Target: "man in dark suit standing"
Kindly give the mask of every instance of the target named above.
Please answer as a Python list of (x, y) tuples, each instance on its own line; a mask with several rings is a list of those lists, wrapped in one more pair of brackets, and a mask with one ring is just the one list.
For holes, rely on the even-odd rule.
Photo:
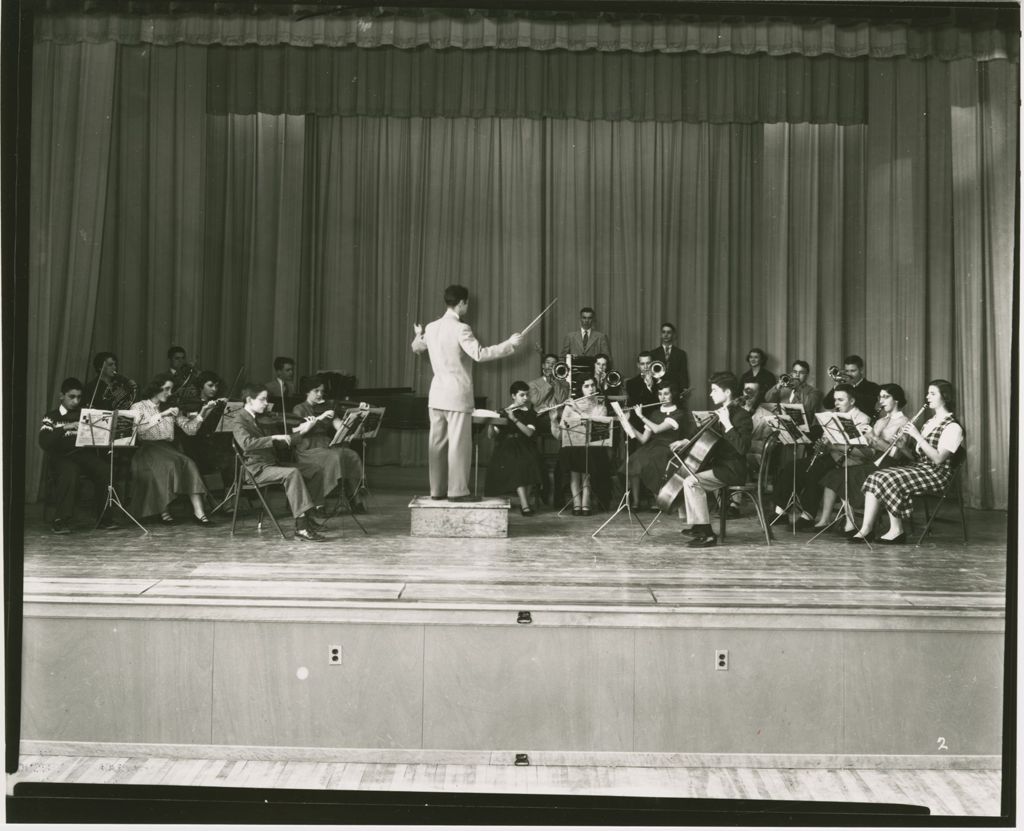
[(611, 357), (611, 352), (607, 335), (593, 328), (595, 317), (595, 310), (590, 307), (585, 307), (580, 310), (580, 328), (566, 334), (562, 347), (562, 356), (569, 354), (576, 356), (590, 356), (594, 357), (603, 353)]
[(666, 367), (665, 379), (674, 381), (681, 395), (683, 390), (689, 389), (688, 362), (686, 352), (675, 344), (676, 328), (672, 323), (664, 322), (661, 326), (660, 331), (661, 345), (650, 352), (652, 361), (661, 361)]

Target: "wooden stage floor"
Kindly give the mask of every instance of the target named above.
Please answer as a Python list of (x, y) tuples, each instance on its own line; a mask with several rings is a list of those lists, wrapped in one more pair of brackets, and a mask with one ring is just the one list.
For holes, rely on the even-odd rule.
[[(922, 546), (854, 546), (829, 533), (810, 544), (811, 533), (776, 527), (774, 544), (767, 547), (749, 507), (742, 518), (728, 521), (728, 541), (707, 549), (687, 549), (678, 518), (663, 516), (645, 539), (623, 511), (595, 540), (591, 536), (608, 514), (578, 519), (546, 509), (531, 519), (510, 511), (508, 539), (417, 539), (409, 536), (409, 490), (373, 490), (369, 514), (361, 517), (368, 533), (364, 535), (348, 516), (333, 519), (325, 531), (328, 542), (317, 544), (280, 539), (269, 522), (257, 533), (253, 514), (240, 515), (236, 536), (230, 536), (230, 516), (219, 515), (214, 529), (200, 528), (187, 521), (172, 527), (153, 525), (145, 537), (132, 526), (109, 532), (86, 530), (60, 537), (50, 533), (37, 506), (28, 507), (25, 540), (25, 601), (50, 599), (239, 602), (373, 603), (405, 608), (427, 605), (613, 608), (638, 611), (705, 609), (771, 609), (816, 612), (971, 612), (1002, 617), (1005, 602), (1007, 542), (1005, 512), (968, 511), (969, 543), (962, 543), (959, 524), (939, 522)], [(175, 506), (179, 516), (187, 517), (187, 508)], [(291, 538), (291, 520), (282, 525)], [(648, 524), (654, 514), (639, 515)]]

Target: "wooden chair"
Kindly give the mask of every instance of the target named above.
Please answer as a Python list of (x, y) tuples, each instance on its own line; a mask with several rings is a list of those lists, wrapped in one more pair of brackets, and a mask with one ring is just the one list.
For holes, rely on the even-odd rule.
[(755, 508), (767, 545), (771, 546), (771, 531), (766, 519), (763, 498), (765, 483), (769, 466), (767, 462), (773, 441), (770, 437), (764, 444), (755, 481), (739, 486), (727, 486), (717, 490), (717, 496), (719, 503), (719, 540), (724, 541), (726, 537), (727, 517), (732, 495), (737, 494), (749, 498)]
[[(951, 459), (951, 466), (952, 474), (942, 491), (914, 495), (920, 497), (924, 510), (926, 524), (915, 545), (920, 546), (924, 539), (928, 534), (937, 517), (938, 512), (946, 498), (955, 496), (959, 507), (961, 525), (964, 544), (968, 540), (965, 508), (963, 499), (962, 478), (966, 456), (965, 443), (961, 445)], [(933, 511), (929, 512), (928, 497), (937, 497), (938, 501)]]
[(231, 530), (231, 535), (235, 534), (239, 498), (244, 491), (248, 497), (254, 492), (262, 506), (257, 515), (257, 530), (262, 532), (264, 515), (269, 515), (274, 525), (283, 540), (288, 538), (277, 520), (265, 497), (264, 489), (277, 485), (281, 487), (280, 483), (274, 483), (263, 485), (257, 483), (254, 475), (245, 463), (243, 453), (237, 443), (232, 443), (235, 456), (235, 472), (233, 486), (234, 491)]

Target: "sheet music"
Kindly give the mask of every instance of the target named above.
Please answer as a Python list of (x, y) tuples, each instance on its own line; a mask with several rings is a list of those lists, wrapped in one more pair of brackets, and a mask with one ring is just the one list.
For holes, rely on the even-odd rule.
[(116, 424), (113, 420), (114, 410), (85, 409), (81, 411), (76, 439), (76, 447), (109, 447), (111, 443), (111, 429), (113, 423), (114, 447), (130, 447), (135, 445), (137, 427), (138, 413), (131, 410), (118, 410)]
[(780, 415), (785, 414), (795, 423), (799, 430), (805, 434), (809, 434), (811, 429), (806, 413), (802, 405), (790, 403), (780, 403)]
[(625, 434), (630, 438), (637, 439), (637, 433), (630, 423), (628, 414), (624, 412), (619, 401), (611, 401), (611, 407), (619, 421)]
[(780, 412), (776, 417), (778, 427), (775, 433), (781, 444), (787, 445), (802, 444), (809, 444), (810, 442), (807, 433), (799, 428), (799, 427), (788, 414), (784, 412)]
[(868, 442), (867, 438), (860, 433), (851, 416), (847, 414), (835, 412), (815, 413), (816, 419), (822, 427), (826, 441), (833, 445), (846, 446), (866, 446)]
[(591, 421), (589, 434), (587, 442), (588, 446), (595, 447), (611, 447), (613, 444), (613, 440), (615, 421), (603, 422)]
[(381, 425), (385, 408), (372, 408), (359, 407), (347, 409), (341, 419), (341, 423), (329, 445), (333, 447), (353, 440), (358, 438), (369, 439), (376, 437)]
[(240, 401), (228, 401), (225, 405), (224, 411), (214, 432), (232, 432), (235, 424), (241, 411), (244, 407), (244, 403)]

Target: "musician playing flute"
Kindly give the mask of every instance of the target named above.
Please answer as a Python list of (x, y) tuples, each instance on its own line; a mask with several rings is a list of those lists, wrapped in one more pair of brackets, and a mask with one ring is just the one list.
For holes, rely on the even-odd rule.
[(953, 474), (952, 463), (963, 456), (964, 430), (954, 416), (955, 394), (952, 384), (943, 378), (929, 382), (926, 398), (927, 406), (933, 413), (920, 430), (909, 420), (904, 431), (913, 443), (917, 462), (912, 465), (889, 468), (871, 473), (864, 482), (865, 507), (862, 525), (855, 535), (849, 538), (849, 542), (860, 543), (869, 537), (879, 516), (883, 510), (888, 514), (890, 527), (877, 541), (883, 544), (900, 544), (906, 541), (903, 522), (911, 516), (914, 495), (937, 492), (943, 489)]
[[(750, 415), (738, 402), (740, 395), (740, 382), (732, 372), (717, 372), (710, 378), (710, 396), (716, 407), (714, 414), (718, 421), (717, 427), (722, 437), (711, 449), (704, 463), (705, 470), (697, 473), (686, 473), (683, 482), (683, 491), (689, 528), (683, 532), (691, 536), (688, 547), (709, 547), (717, 544), (718, 539), (711, 527), (706, 493), (730, 485), (744, 485), (747, 480), (746, 454), (749, 450), (752, 432), (752, 420)], [(677, 446), (677, 452), (683, 452), (686, 448)]]
[[(657, 391), (659, 406), (655, 409), (645, 411), (640, 405), (632, 409), (643, 426), (643, 432), (637, 436), (638, 449), (632, 453), (629, 462), (630, 490), (633, 500), (632, 509), (640, 509), (639, 485), (641, 480), (652, 494), (656, 494), (661, 486), (667, 464), (672, 457), (671, 445), (681, 439), (692, 425), (692, 417), (684, 418), (677, 404), (678, 390), (677, 381), (671, 380), (661, 384)], [(626, 463), (624, 462), (619, 471), (620, 475), (626, 476)]]
[[(867, 460), (862, 463), (849, 465), (845, 472), (840, 468), (829, 470), (820, 480), (823, 490), (821, 505), (815, 528), (821, 529), (829, 524), (832, 511), (839, 496), (843, 495), (849, 504), (846, 514), (844, 533), (848, 538), (856, 532), (852, 511), (864, 509), (864, 501), (861, 488), (868, 475), (878, 469), (873, 462), (876, 457), (888, 449), (908, 420), (902, 410), (906, 403), (906, 396), (902, 387), (894, 383), (881, 384), (878, 395), (878, 417), (873, 425), (858, 424), (858, 431), (868, 439), (870, 447)], [(898, 441), (886, 466), (896, 466), (913, 457), (905, 448), (905, 441)]]
[(414, 327), (415, 336), (410, 347), (415, 354), (428, 353), (433, 373), (428, 400), (430, 427), (428, 458), (431, 499), (458, 502), (474, 502), (480, 499), (470, 494), (469, 483), (472, 458), (472, 413), (474, 406), (472, 371), (473, 363), (489, 361), (512, 355), (523, 339), (517, 331), (504, 342), (488, 347), (482, 346), (464, 319), (469, 310), (469, 290), (462, 285), (451, 285), (444, 290), (445, 314), (425, 327), (417, 323)]
[(489, 434), (496, 442), (487, 469), (485, 496), (499, 496), (514, 491), (519, 497), (521, 515), (534, 516), (535, 510), (531, 505), (530, 490), (543, 484), (543, 464), (535, 439), (539, 417), (529, 402), (529, 385), (518, 379), (510, 387), (511, 403), (506, 409), (507, 425), (489, 425)]

